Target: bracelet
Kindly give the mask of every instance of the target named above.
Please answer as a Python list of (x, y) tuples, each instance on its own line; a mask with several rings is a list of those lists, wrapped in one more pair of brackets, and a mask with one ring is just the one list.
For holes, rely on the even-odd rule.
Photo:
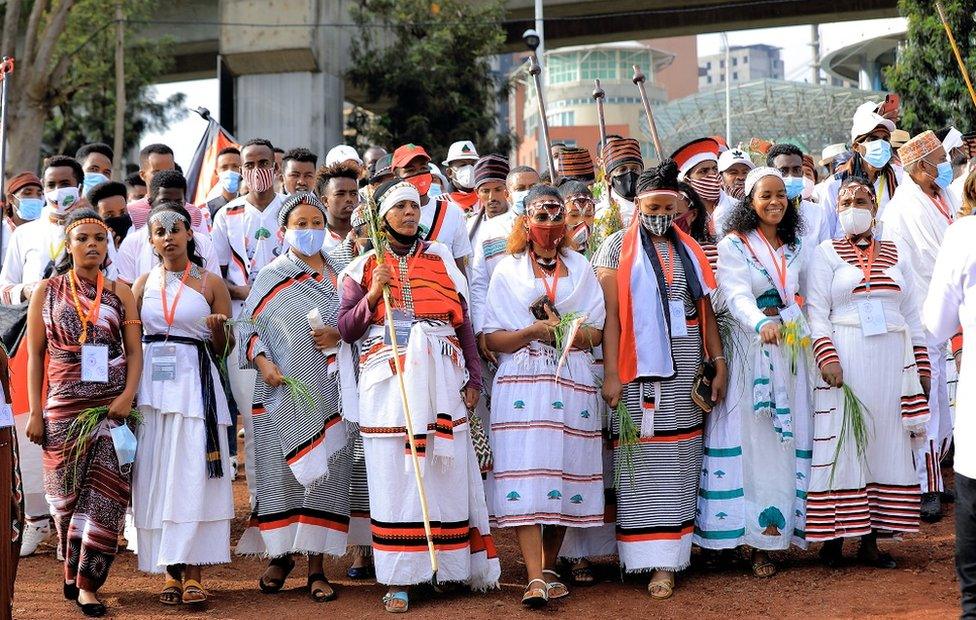
[(725, 356), (721, 355), (722, 356), (717, 356), (712, 359), (713, 362), (718, 362), (716, 361), (721, 360), (727, 364), (727, 360)]
[(127, 320), (123, 320), (121, 324), (123, 325), (121, 326), (136, 325), (142, 325), (142, 321), (138, 319), (129, 319)]

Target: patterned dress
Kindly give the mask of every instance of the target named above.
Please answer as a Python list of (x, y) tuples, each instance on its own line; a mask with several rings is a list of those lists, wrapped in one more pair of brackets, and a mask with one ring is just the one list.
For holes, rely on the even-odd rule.
[[(638, 429), (646, 412), (653, 415), (653, 437), (642, 437), (633, 450), (618, 446), (620, 430), (618, 417), (612, 414), (610, 429), (618, 475), (617, 498), (617, 537), (620, 560), (628, 572), (645, 572), (651, 570), (680, 571), (690, 563), (691, 541), (695, 518), (699, 474), (702, 458), (703, 412), (690, 398), (691, 388), (702, 357), (701, 334), (697, 309), (690, 295), (682, 260), (674, 260), (673, 284), (668, 287), (668, 299), (683, 302), (687, 324), (687, 337), (672, 337), (671, 345), (676, 373), (674, 378), (660, 382), (660, 397), (657, 401), (653, 382), (632, 381), (623, 387), (622, 401)], [(594, 261), (594, 267), (618, 270), (624, 236), (622, 231), (607, 238)], [(670, 256), (667, 246), (657, 246), (666, 261)]]
[(325, 355), (314, 346), (307, 317), (312, 308), (318, 308), (323, 323), (335, 326), (339, 302), (334, 279), (338, 266), (332, 257), (325, 256), (327, 273), (316, 273), (304, 262), (288, 252), (261, 269), (241, 312), (246, 319), (238, 328), (242, 367), (252, 367), (258, 354), (264, 354), (285, 376), (292, 377), (307, 387), (310, 399), (293, 394), (285, 384), (271, 389), (258, 374), (252, 407), (255, 448), (255, 497), (251, 525), (237, 545), (237, 554), (257, 553), (272, 557), (295, 553), (343, 555), (346, 550), (349, 521), (349, 486), (351, 467), (351, 439), (339, 407), (339, 384), (335, 352)]
[[(102, 586), (114, 559), (131, 492), (129, 471), (120, 468), (109, 429), (123, 423), (110, 420), (103, 421), (76, 461), (74, 453), (75, 442), (67, 438), (68, 429), (81, 412), (90, 407), (107, 406), (125, 389), (127, 366), (122, 341), (121, 324), (125, 317), (123, 303), (107, 283), (102, 293), (100, 311), (96, 323), (89, 328), (86, 344), (108, 346), (108, 382), (98, 383), (81, 381), (81, 323), (73, 301), (69, 273), (49, 279), (43, 310), (47, 341), (49, 391), (44, 417), (45, 436), (43, 448), (45, 494), (53, 510), (61, 550), (64, 557), (64, 580), (75, 580), (79, 588), (94, 591)], [(79, 278), (77, 291), (83, 313), (88, 313), (96, 292), (95, 284)]]

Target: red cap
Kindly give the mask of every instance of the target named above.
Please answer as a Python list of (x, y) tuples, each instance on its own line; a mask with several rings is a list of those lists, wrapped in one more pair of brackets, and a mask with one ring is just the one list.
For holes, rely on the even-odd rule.
[(34, 174), (30, 172), (22, 172), (10, 179), (7, 184), (6, 191), (11, 194), (14, 194), (21, 189), (28, 186), (34, 185), (43, 190), (43, 186), (40, 179)]
[(422, 157), (429, 162), (431, 158), (423, 147), (411, 143), (400, 146), (394, 151), (392, 161), (392, 168), (402, 168), (409, 164), (410, 161), (418, 157)]
[(713, 138), (700, 138), (692, 141), (678, 148), (671, 156), (678, 166), (680, 174), (679, 179), (682, 179), (683, 175), (700, 162), (710, 160), (718, 161), (719, 155), (719, 143)]

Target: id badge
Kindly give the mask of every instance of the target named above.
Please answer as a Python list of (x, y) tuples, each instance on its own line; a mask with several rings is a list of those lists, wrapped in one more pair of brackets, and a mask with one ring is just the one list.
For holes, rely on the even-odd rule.
[(862, 332), (865, 336), (872, 336), (884, 334), (888, 331), (883, 309), (883, 303), (879, 300), (864, 300), (857, 302), (858, 311), (861, 324)]
[(161, 345), (153, 348), (152, 352), (151, 373), (152, 382), (176, 380), (176, 347), (173, 345)]
[[(414, 320), (414, 316), (402, 310), (393, 310), (392, 313), (394, 328), (396, 335), (398, 348), (406, 348)], [(392, 345), (389, 327), (384, 332), (384, 343), (387, 345)]]
[(12, 407), (4, 402), (0, 402), (0, 428), (15, 426)]
[(796, 322), (799, 326), (801, 336), (810, 336), (804, 317), (800, 308), (796, 303), (793, 303), (779, 311), (781, 319), (785, 323)]
[(684, 306), (684, 302), (679, 300), (669, 300), (669, 308), (671, 327), (671, 337), (687, 337), (688, 333)]
[(81, 346), (81, 378), (82, 382), (108, 383), (108, 345), (100, 345), (86, 344)]

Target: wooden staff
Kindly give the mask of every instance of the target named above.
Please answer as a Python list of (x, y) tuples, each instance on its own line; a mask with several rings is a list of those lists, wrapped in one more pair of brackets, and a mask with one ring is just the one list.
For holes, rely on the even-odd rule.
[(946, 33), (966, 85), (975, 107), (976, 105), (976, 92), (971, 81), (969, 73), (962, 57), (946, 16), (940, 2), (936, 1), (935, 5), (939, 16)]
[(642, 103), (647, 119), (652, 139), (659, 161), (663, 161), (664, 157), (664, 153), (660, 141), (650, 104), (646, 94), (645, 85), (646, 77), (641, 71), (638, 65), (633, 65), (634, 73), (632, 80), (638, 88)]
[(555, 168), (548, 123), (543, 92), (541, 76), (541, 69), (536, 52), (533, 50), (529, 58), (530, 65), (529, 72), (533, 76), (537, 93), (538, 107), (538, 111), (543, 130), (547, 161), (550, 172), (551, 184), (556, 186), (558, 182), (558, 174)]
[[(0, 620), (9, 620), (12, 616), (12, 601), (19, 555), (20, 545), (11, 542), (11, 535), (13, 488), (13, 426), (0, 428)], [(6, 202), (5, 185), (7, 126), (7, 109), (8, 79), (14, 70), (14, 57), (3, 57), (0, 61), (0, 202)], [(9, 383), (4, 388), (9, 399)], [(2, 372), (8, 372), (5, 367)]]
[(600, 139), (600, 156), (602, 161), (603, 152), (606, 142), (606, 130), (604, 105), (605, 97), (605, 92), (601, 86), (600, 79), (595, 79), (595, 88), (591, 96), (595, 100), (598, 114), (598, 123)]

